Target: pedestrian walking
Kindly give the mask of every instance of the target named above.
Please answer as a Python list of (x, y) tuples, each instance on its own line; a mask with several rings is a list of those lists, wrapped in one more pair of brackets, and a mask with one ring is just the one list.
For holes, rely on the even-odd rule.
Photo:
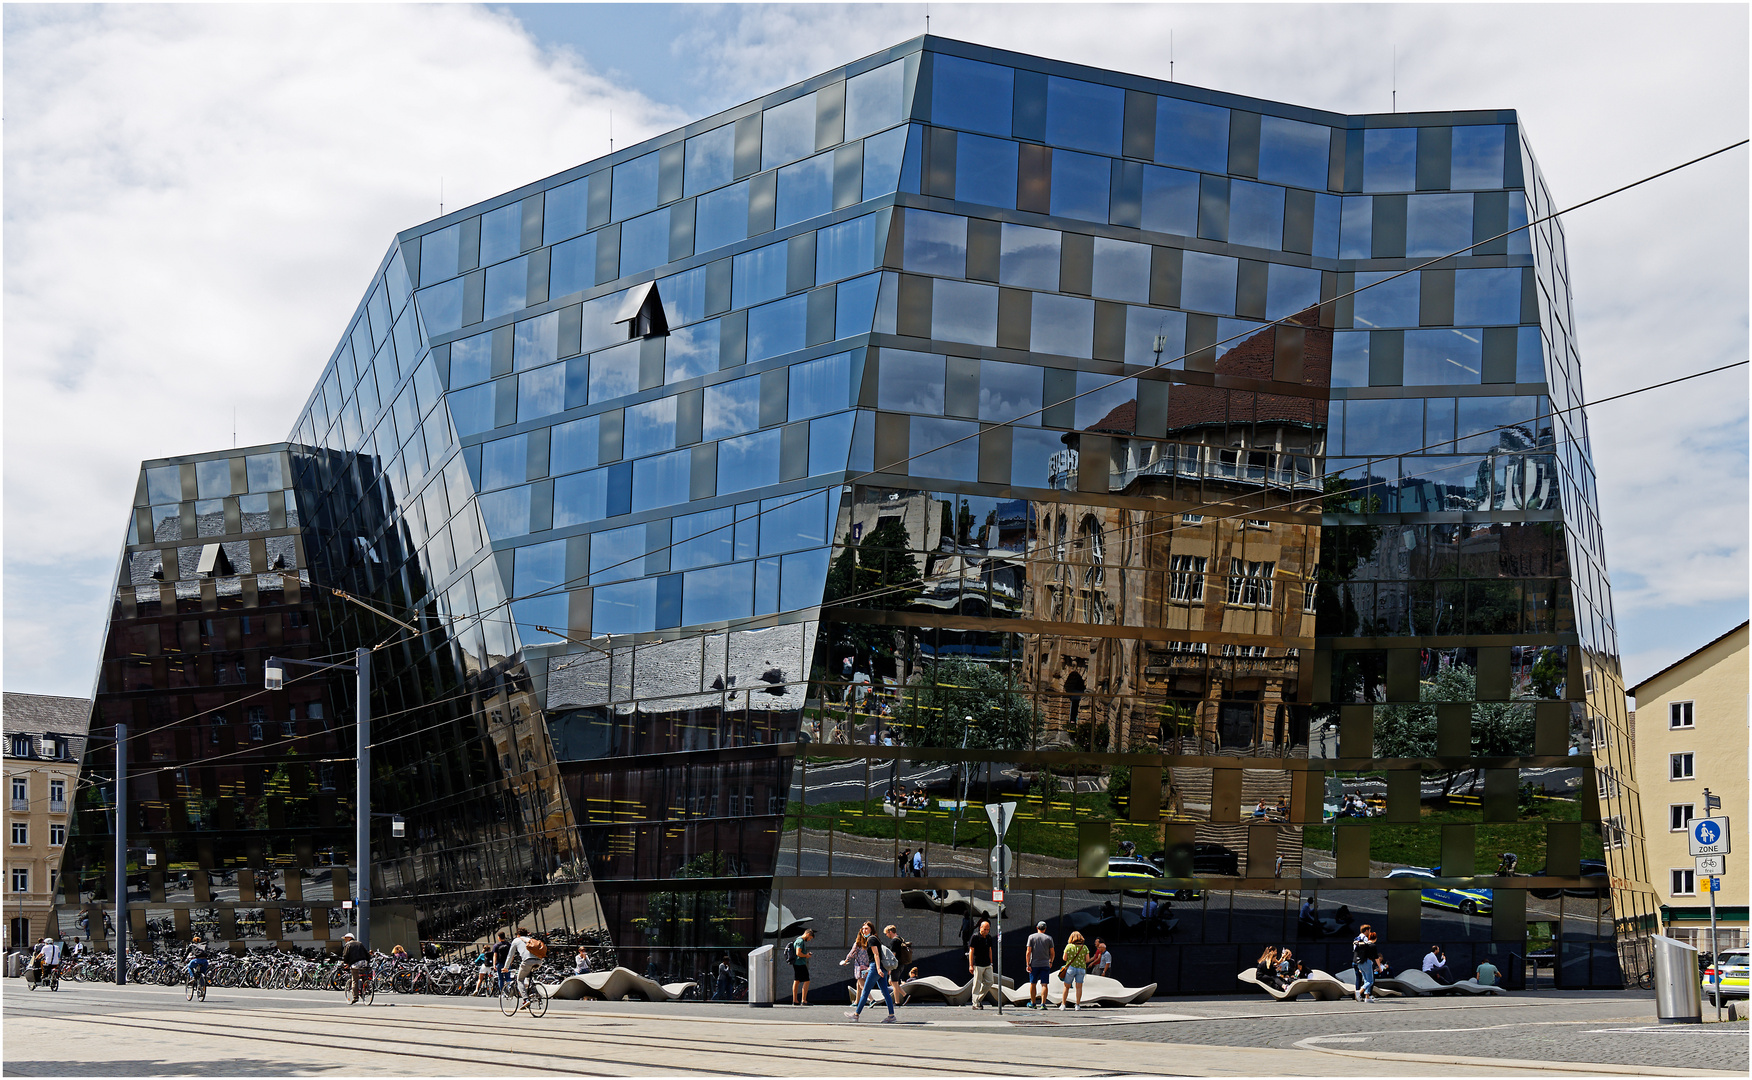
[(913, 853), (912, 858), (912, 871), (914, 877), (925, 877), (925, 855), (922, 847)]
[(1077, 990), (1074, 1008), (1080, 1010), (1085, 976), (1090, 962), (1090, 951), (1084, 943), (1083, 934), (1074, 930), (1069, 936), (1063, 959), (1061, 978), (1062, 985), (1060, 1009), (1066, 1009), (1072, 986)]
[(968, 946), (968, 962), (972, 985), (971, 1008), (983, 1009), (985, 998), (997, 984), (993, 971), (994, 947), (990, 921), (980, 922), (977, 932), (970, 936)]
[(893, 960), (889, 967), (891, 982), (897, 1001), (903, 1001), (900, 988), (905, 980), (904, 972), (913, 967), (913, 953), (912, 944), (901, 937), (895, 925), (890, 924), (884, 928), (883, 934), (887, 939), (887, 948), (893, 953)]
[(810, 946), (814, 936), (813, 928), (807, 928), (791, 942), (787, 949), (788, 957), (793, 969), (793, 1005), (807, 1005), (810, 976), (808, 964), (811, 955)]
[(1028, 937), (1025, 952), (1025, 965), (1029, 974), (1029, 985), (1030, 1009), (1045, 1009), (1049, 1003), (1050, 980), (1056, 955), (1056, 946), (1050, 935), (1046, 933), (1046, 923), (1042, 920), (1036, 924), (1035, 932)]
[(897, 858), (896, 863), (896, 876), (909, 876), (910, 870), (912, 859), (912, 849), (909, 847), (903, 851)]
[(964, 911), (959, 937), (962, 948), (966, 949), (977, 928), (971, 906)]
[(721, 954), (720, 962), (717, 968), (717, 986), (715, 1000), (731, 1000), (733, 993), (732, 971), (729, 954)]
[(876, 935), (873, 923), (866, 921), (861, 927), (851, 951), (841, 965), (853, 964), (856, 975), (856, 1004), (854, 1009), (845, 1015), (855, 1023), (859, 1018), (871, 989), (879, 989), (889, 1011), (883, 1023), (895, 1023), (895, 1003), (887, 978), (882, 954), (883, 948)]
[(1374, 993), (1374, 983), (1380, 954), (1376, 942), (1376, 936), (1370, 925), (1364, 924), (1353, 944), (1353, 970), (1356, 975), (1356, 999), (1360, 1002), (1377, 1000)]

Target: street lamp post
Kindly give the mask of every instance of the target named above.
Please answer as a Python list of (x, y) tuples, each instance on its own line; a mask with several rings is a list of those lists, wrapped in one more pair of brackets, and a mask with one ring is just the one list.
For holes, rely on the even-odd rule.
[(357, 940), (369, 950), (370, 946), (370, 899), (371, 877), (370, 828), (371, 811), (370, 746), (370, 649), (357, 648), (354, 665), (328, 664), (269, 656), (264, 667), (266, 690), (283, 689), (284, 665), (290, 664), (324, 670), (351, 671), (356, 672), (356, 714), (357, 736), (356, 769), (356, 829), (355, 840), (357, 867), (353, 904), (358, 920)]

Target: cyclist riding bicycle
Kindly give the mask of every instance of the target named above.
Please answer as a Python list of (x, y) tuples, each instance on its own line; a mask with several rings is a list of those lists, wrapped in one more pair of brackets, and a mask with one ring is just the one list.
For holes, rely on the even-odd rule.
[(370, 950), (355, 938), (353, 934), (347, 932), (342, 939), (344, 943), (341, 956), (342, 962), (348, 969), (355, 985), (370, 974)]
[[(521, 997), (527, 993), (527, 983), (546, 957), (546, 943), (530, 936), (525, 928), (519, 927), (508, 952), (505, 969), (513, 974), (513, 980), (517, 993)], [(528, 1002), (524, 1002), (519, 1008), (526, 1008)]]
[(192, 935), (191, 943), (185, 952), (186, 970), (191, 978), (198, 974), (204, 978), (208, 973), (211, 951), (200, 934)]
[(34, 951), (33, 964), (37, 970), (37, 979), (40, 983), (45, 981), (52, 986), (56, 982), (62, 953), (62, 947), (59, 942), (50, 937), (45, 937)]

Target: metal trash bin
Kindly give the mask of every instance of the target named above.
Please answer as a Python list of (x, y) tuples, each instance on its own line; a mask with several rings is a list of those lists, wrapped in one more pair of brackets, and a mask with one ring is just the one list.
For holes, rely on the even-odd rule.
[(1702, 994), (1698, 949), (1673, 938), (1657, 935), (1652, 938), (1654, 949), (1653, 977), (1658, 1019), (1660, 1023), (1701, 1023)]
[(773, 1007), (773, 998), (775, 947), (767, 944), (748, 952), (748, 999), (752, 1008)]
[(5, 977), (10, 978), (19, 977), (23, 974), (24, 960), (24, 955), (18, 952), (7, 952), (5, 963)]

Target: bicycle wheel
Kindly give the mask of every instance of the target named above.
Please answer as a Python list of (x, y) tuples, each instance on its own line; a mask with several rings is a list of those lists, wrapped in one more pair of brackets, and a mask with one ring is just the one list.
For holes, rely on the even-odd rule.
[(375, 994), (376, 979), (373, 976), (364, 980), (361, 996), (364, 1004), (369, 1005), (373, 1003)]
[(192, 1001), (195, 996), (197, 985), (195, 981), (191, 980), (188, 984), (186, 990), (186, 1000)]
[(510, 987), (501, 987), (498, 995), (499, 1005), (503, 1014), (508, 1017), (514, 1016), (518, 1009), (520, 1000), (514, 986)]
[(359, 995), (359, 981), (357, 977), (352, 977), (348, 979), (346, 987), (346, 999), (347, 1003), (351, 1004), (355, 1003)]

